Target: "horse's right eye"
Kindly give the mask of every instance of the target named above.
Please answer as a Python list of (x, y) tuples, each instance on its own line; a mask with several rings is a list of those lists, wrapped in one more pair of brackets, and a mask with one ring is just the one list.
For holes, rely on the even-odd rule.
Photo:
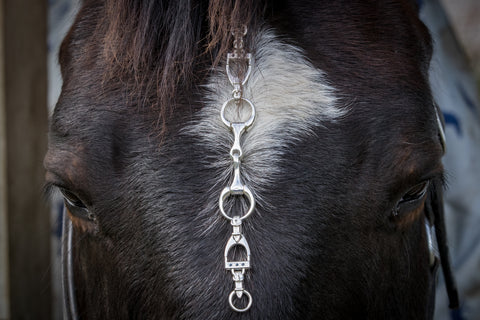
[(64, 203), (69, 212), (74, 216), (92, 221), (96, 221), (94, 215), (89, 211), (87, 207), (81, 199), (72, 192), (64, 188), (60, 188), (60, 190), (64, 199)]
[(75, 207), (79, 208), (86, 209), (86, 206), (75, 194), (68, 190), (63, 188), (60, 188), (60, 190), (64, 199), (66, 205), (70, 207)]

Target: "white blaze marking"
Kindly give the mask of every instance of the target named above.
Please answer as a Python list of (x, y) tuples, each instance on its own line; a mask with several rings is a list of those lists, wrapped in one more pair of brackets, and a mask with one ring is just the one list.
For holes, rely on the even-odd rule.
[[(264, 31), (256, 38), (252, 72), (243, 92), (243, 96), (254, 103), (256, 110), (256, 119), (254, 125), (243, 136), (242, 147), (244, 154), (242, 161), (242, 177), (245, 183), (249, 185), (258, 201), (266, 205), (261, 196), (261, 188), (274, 181), (279, 171), (278, 164), (286, 147), (308, 135), (313, 134), (313, 129), (324, 121), (332, 121), (347, 113), (338, 107), (333, 88), (327, 84), (323, 73), (306, 60), (299, 48), (283, 43), (277, 39), (271, 31)], [(212, 166), (219, 169), (220, 176), (211, 177), (219, 182), (218, 191), (225, 187), (233, 169), (229, 153), (233, 139), (233, 135), (220, 119), (220, 110), (223, 103), (232, 97), (232, 87), (223, 69), (218, 68), (212, 75), (207, 86), (208, 93), (206, 106), (200, 111), (199, 118), (190, 126), (186, 128), (187, 133), (201, 137), (204, 144), (210, 149), (216, 149), (225, 156), (213, 162)], [(229, 120), (247, 119), (248, 114), (229, 114)], [(244, 112), (250, 112), (247, 107)]]

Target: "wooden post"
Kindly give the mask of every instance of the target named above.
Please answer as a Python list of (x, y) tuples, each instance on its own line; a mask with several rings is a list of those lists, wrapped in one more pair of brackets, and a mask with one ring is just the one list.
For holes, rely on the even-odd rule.
[(46, 150), (47, 118), (47, 73), (46, 69), (47, 57), (47, 0), (1, 0), (0, 9), (1, 66), (0, 97), (0, 131), (0, 150), (1, 154), (0, 159), (0, 198), (4, 197), (0, 206), (0, 242), (7, 241), (7, 245), (0, 246), (0, 257), (8, 256), (7, 262), (2, 259), (0, 270), (0, 299), (4, 299), (0, 304), (0, 317), (15, 319), (51, 319), (50, 248), (50, 235), (49, 215), (46, 204), (41, 195), (44, 176), (42, 160)]
[[(9, 278), (8, 247), (7, 198), (7, 165), (6, 161), (7, 156), (6, 137), (6, 118), (5, 101), (4, 58), (4, 47), (3, 34), (0, 38), (0, 320), (10, 319), (9, 284), (8, 282)], [(0, 26), (4, 26), (4, 4), (2, 0), (0, 3)]]

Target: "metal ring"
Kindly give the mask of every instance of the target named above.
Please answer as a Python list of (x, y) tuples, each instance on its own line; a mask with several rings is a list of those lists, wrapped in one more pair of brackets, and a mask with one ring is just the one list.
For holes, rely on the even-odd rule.
[(242, 123), (245, 125), (245, 129), (248, 129), (253, 123), (255, 119), (255, 115), (256, 111), (254, 106), (252, 102), (249, 100), (245, 98), (235, 99), (236, 98), (232, 98), (228, 100), (222, 105), (221, 112), (221, 118), (223, 122), (227, 127), (231, 128), (233, 123), (226, 119), (225, 114), (225, 109), (228, 104), (232, 102), (243, 101), (248, 102), (246, 103), (250, 106), (251, 112), (250, 117), (244, 122), (239, 122), (237, 123)]
[(244, 312), (248, 310), (251, 307), (252, 303), (252, 297), (248, 291), (247, 290), (243, 290), (243, 292), (248, 298), (248, 303), (246, 307), (242, 309), (236, 307), (233, 303), (233, 298), (236, 292), (234, 290), (230, 293), (229, 298), (229, 303), (232, 309), (238, 312)]
[[(253, 195), (253, 194), (247, 186), (244, 186), (242, 191), (235, 191), (233, 190), (229, 187), (224, 188), (219, 198), (219, 204), (220, 210), (223, 216), (229, 220), (233, 220), (233, 217), (228, 216), (225, 211), (224, 208), (224, 202), (230, 195), (245, 195), (248, 199), (250, 203), (249, 209), (248, 210), (245, 214), (245, 215), (239, 217), (240, 220), (243, 220), (250, 216), (253, 211), (254, 211), (255, 205), (255, 201)], [(237, 194), (237, 192), (241, 192), (239, 193)]]

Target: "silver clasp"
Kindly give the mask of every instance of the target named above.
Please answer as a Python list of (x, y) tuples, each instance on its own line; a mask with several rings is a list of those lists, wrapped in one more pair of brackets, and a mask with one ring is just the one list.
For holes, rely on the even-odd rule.
[[(233, 276), (232, 278), (235, 284), (235, 289), (229, 294), (229, 304), (236, 312), (243, 312), (248, 310), (251, 306), (252, 302), (252, 298), (249, 292), (243, 287), (244, 276), (245, 270), (250, 268), (250, 249), (248, 243), (242, 233), (241, 227), (242, 219), (237, 216), (231, 220), (231, 224), (233, 227), (233, 231), (231, 236), (226, 245), (224, 254), (225, 260), (225, 268), (231, 271)], [(242, 247), (245, 249), (247, 256), (246, 260), (232, 261), (228, 261), (228, 255), (232, 248), (238, 246)], [(240, 300), (244, 294), (247, 296), (248, 302), (246, 308), (239, 308), (235, 306), (233, 300), (235, 295)]]
[[(226, 245), (224, 254), (225, 262), (225, 268), (232, 271), (239, 270), (244, 272), (244, 270), (250, 268), (250, 255), (251, 257), (250, 249), (248, 243), (246, 239), (243, 235), (241, 231), (242, 218), (237, 216), (231, 219), (231, 223), (233, 227), (233, 232)], [(247, 256), (247, 260), (241, 261), (228, 261), (228, 255), (231, 249), (236, 246), (239, 246), (244, 248), (246, 252)]]
[[(228, 53), (227, 56), (226, 71), (228, 78), (230, 82), (234, 88), (234, 98), (239, 99), (240, 95), (235, 96), (235, 92), (240, 92), (248, 80), (250, 76), (252, 68), (252, 57), (251, 53), (244, 54), (240, 54), (236, 52), (232, 53)], [(233, 74), (231, 70), (231, 63), (237, 62), (243, 60), (247, 62), (247, 69), (245, 73), (242, 80), (238, 76)]]

